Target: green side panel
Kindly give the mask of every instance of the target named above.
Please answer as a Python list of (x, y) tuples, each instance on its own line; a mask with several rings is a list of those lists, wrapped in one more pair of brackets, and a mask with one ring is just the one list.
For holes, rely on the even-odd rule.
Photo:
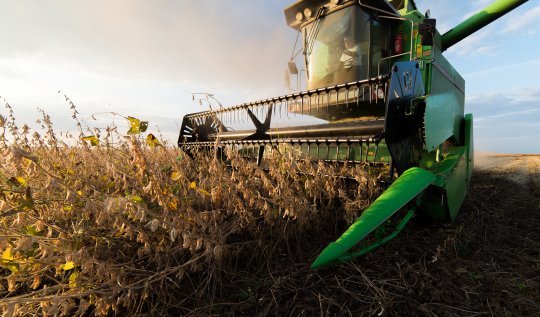
[(467, 156), (465, 155), (461, 155), (454, 170), (451, 174), (446, 185), (446, 195), (448, 202), (448, 209), (451, 221), (454, 221), (463, 202), (465, 198), (467, 192), (468, 186), (468, 171)]
[(462, 115), (460, 112), (461, 108), (455, 95), (451, 93), (445, 93), (443, 94), (431, 95), (426, 98), (425, 124), (426, 150), (430, 152), (438, 148), (437, 147), (453, 135), (459, 135), (460, 126), (459, 122)]
[(435, 220), (445, 222), (454, 220), (465, 197), (467, 191), (469, 178), (468, 151), (468, 146), (454, 146), (448, 149), (442, 161), (437, 162), (435, 153), (430, 153), (423, 158), (420, 165), (427, 170), (436, 175), (436, 179), (422, 197), (420, 209)]
[[(426, 129), (428, 140), (426, 140), (426, 151), (430, 152), (436, 148), (443, 138), (451, 136), (453, 141), (459, 145), (463, 145), (463, 122), (465, 94), (465, 81), (442, 54), (439, 47), (434, 46), (432, 52), (433, 56), (433, 60), (428, 61), (424, 60), (424, 71), (426, 74), (426, 93), (428, 97), (427, 101), (431, 103), (432, 109), (427, 109), (428, 113), (427, 116), (429, 128)], [(441, 131), (436, 127), (439, 123), (443, 123)], [(452, 130), (451, 135), (447, 132), (450, 125)]]
[(382, 195), (377, 198), (369, 208), (365, 210), (359, 218), (334, 242), (329, 244), (321, 253), (312, 265), (312, 268), (324, 266), (337, 260), (344, 255), (360, 241), (383, 223), (394, 214), (428, 187), (431, 183), (435, 181), (435, 176), (431, 173), (421, 168), (413, 167), (404, 172)]
[(446, 197), (444, 193), (444, 189), (436, 186), (430, 186), (425, 192), (422, 197), (420, 204), (420, 210), (431, 218), (437, 222), (442, 223), (446, 223), (450, 222), (450, 218), (447, 205), (447, 201)]
[(473, 116), (472, 114), (468, 114), (466, 115), (465, 116), (465, 136), (465, 146), (467, 147), (468, 167), (468, 182), (470, 182), (472, 175), (472, 174), (474, 167), (474, 159), (473, 126)]

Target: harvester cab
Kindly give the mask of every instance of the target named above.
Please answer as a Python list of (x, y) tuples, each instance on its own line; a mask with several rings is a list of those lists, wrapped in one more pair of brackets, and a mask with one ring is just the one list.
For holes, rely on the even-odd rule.
[(288, 25), (302, 33), (304, 52), (307, 77), (307, 89), (309, 90), (371, 78), (388, 72), (388, 63), (381, 64), (385, 58), (392, 55), (392, 48), (390, 42), (390, 33), (392, 24), (399, 15), (392, 6), (384, 2), (372, 1), (372, 5), (379, 6), (372, 9), (360, 6), (356, 1), (341, 5), (335, 1), (299, 1), (286, 9), (285, 14)]
[[(366, 162), (387, 165), (391, 176), (399, 175), (389, 186), (336, 241), (329, 244), (311, 266), (315, 268), (360, 256), (394, 238), (418, 210), (438, 221), (453, 221), (465, 197), (473, 168), (473, 138), (472, 115), (464, 113), (465, 81), (442, 54), (445, 50), (528, 0), (498, 0), (443, 35), (436, 30), (436, 20), (420, 12), (412, 0), (300, 0), (285, 9), (286, 24), (301, 33), (306, 73), (306, 91), (215, 110), (189, 114), (183, 118), (178, 144), (186, 153), (206, 152), (226, 160), (226, 150), (236, 151), (262, 165), (266, 153), (275, 148), (291, 147), (311, 158), (339, 164), (345, 162)], [(394, 232), (360, 248), (358, 244), (389, 219), (399, 216)]]

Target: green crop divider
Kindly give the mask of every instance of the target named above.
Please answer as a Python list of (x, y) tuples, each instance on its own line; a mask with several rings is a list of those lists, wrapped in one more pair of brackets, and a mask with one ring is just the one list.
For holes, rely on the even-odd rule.
[(397, 236), (403, 229), (409, 221), (415, 214), (416, 208), (411, 208), (396, 227), (394, 231), (389, 235), (378, 241), (356, 252), (346, 256), (341, 257), (336, 261), (343, 262), (362, 256), (371, 251), (384, 244), (385, 244)]
[(380, 196), (362, 214), (335, 242), (331, 243), (325, 248), (314, 262), (311, 267), (316, 268), (330, 264), (334, 262), (359, 256), (366, 253), (387, 242), (396, 236), (410, 219), (414, 213), (414, 209), (411, 209), (396, 228), (392, 234), (385, 238), (377, 242), (354, 254), (348, 254), (349, 250), (368, 235), (383, 224), (389, 218), (420, 194), (431, 184), (435, 181), (436, 177), (430, 172), (418, 167), (414, 167), (407, 170)]

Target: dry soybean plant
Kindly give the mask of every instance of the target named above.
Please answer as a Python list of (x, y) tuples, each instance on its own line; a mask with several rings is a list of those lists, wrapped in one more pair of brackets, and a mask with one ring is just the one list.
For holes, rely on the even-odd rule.
[(131, 127), (126, 135), (119, 135), (115, 126), (102, 131), (81, 127), (74, 104), (67, 98), (80, 134), (76, 137), (70, 134), (57, 135), (49, 118), (43, 111), (39, 123), (43, 126), (40, 134), (25, 126), (18, 128), (9, 103), (5, 105), (7, 116), (0, 117), (0, 304), (4, 316), (25, 315), (147, 315), (188, 314), (197, 308), (206, 307), (210, 313), (218, 295), (232, 284), (250, 277), (239, 276), (253, 267), (277, 257), (300, 258), (307, 266), (331, 235), (355, 218), (379, 193), (377, 179), (381, 172), (374, 167), (333, 166), (300, 158), (289, 152), (273, 152), (264, 169), (231, 152), (227, 164), (202, 154), (192, 158), (178, 149), (161, 144), (152, 134), (143, 137), (147, 124), (135, 118), (126, 118)]

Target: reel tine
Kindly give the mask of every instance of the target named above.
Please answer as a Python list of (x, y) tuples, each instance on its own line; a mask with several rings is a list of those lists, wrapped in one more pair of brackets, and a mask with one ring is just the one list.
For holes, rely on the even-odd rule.
[(346, 102), (346, 107), (349, 111), (349, 89), (347, 89), (345, 90), (346, 94), (345, 98)]
[(330, 118), (330, 111), (331, 95), (331, 91), (327, 93), (326, 94), (326, 105), (328, 118)]
[(365, 153), (366, 151), (365, 156), (366, 154), (365, 158), (365, 161), (368, 162), (369, 154), (370, 140), (368, 139), (366, 143), (366, 149)]
[(317, 116), (319, 116), (320, 106), (320, 94), (317, 94)]
[(326, 160), (327, 160), (331, 159), (329, 158), (330, 150), (330, 145), (327, 139), (326, 142)]
[(285, 108), (286, 114), (287, 119), (291, 118), (289, 116), (289, 110), (292, 103), (292, 100), (291, 99), (287, 99), (286, 106), (286, 110)]
[(378, 153), (379, 145), (380, 144), (376, 143), (375, 148), (373, 160), (373, 164), (374, 163), (376, 162), (376, 158)]

